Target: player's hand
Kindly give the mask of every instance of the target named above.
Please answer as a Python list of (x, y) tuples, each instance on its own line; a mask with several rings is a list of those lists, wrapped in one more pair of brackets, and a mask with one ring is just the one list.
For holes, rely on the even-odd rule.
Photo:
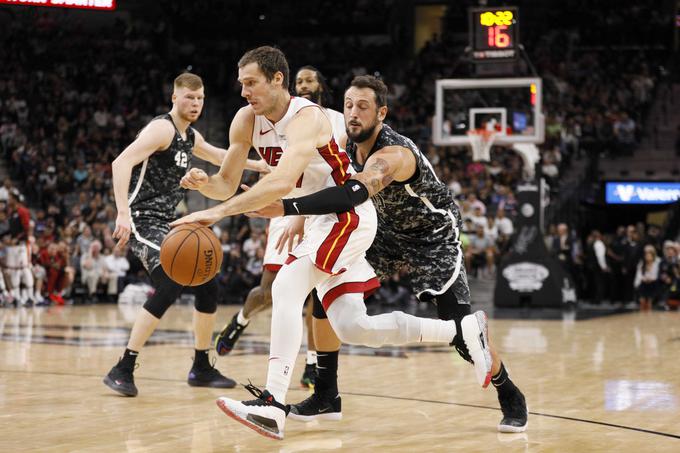
[(281, 253), (287, 245), (287, 250), (289, 254), (292, 251), (293, 247), (302, 240), (304, 232), (304, 225), (305, 217), (301, 216), (291, 217), (289, 222), (283, 233), (277, 242), (276, 247), (278, 253)]
[(252, 171), (255, 171), (262, 174), (267, 174), (271, 172), (271, 169), (265, 160), (261, 159), (260, 160), (256, 160), (250, 161), (250, 166), (252, 167)]
[(195, 223), (199, 223), (205, 226), (210, 226), (223, 218), (223, 217), (219, 211), (213, 208), (205, 210), (199, 211), (189, 214), (174, 221), (169, 224), (172, 228), (182, 224)]
[(123, 213), (119, 212), (116, 220), (115, 229), (112, 235), (112, 239), (118, 239), (116, 246), (119, 250), (123, 250), (122, 249), (128, 241), (131, 233), (131, 221), (129, 213)]
[(209, 180), (209, 176), (202, 169), (196, 168), (192, 168), (183, 176), (180, 182), (180, 186), (183, 188), (193, 190), (198, 190), (206, 184), (207, 184)]

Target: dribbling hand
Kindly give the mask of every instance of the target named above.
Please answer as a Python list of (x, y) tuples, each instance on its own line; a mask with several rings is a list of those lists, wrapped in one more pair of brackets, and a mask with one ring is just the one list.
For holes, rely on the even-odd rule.
[(180, 187), (191, 190), (198, 190), (206, 184), (207, 184), (209, 180), (209, 176), (202, 170), (198, 168), (192, 168), (183, 176), (180, 182)]
[(172, 228), (182, 224), (193, 223), (199, 223), (205, 226), (210, 226), (223, 218), (223, 216), (216, 210), (211, 208), (206, 210), (199, 211), (189, 214), (174, 221), (169, 224)]

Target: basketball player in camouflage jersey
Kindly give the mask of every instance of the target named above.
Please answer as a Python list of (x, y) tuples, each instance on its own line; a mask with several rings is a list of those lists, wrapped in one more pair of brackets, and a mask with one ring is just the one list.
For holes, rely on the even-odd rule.
[[(164, 313), (180, 295), (184, 288), (167, 276), (160, 265), (160, 244), (170, 228), (168, 223), (175, 219), (175, 209), (187, 190), (180, 188), (180, 181), (187, 171), (194, 156), (220, 166), (226, 151), (209, 144), (190, 124), (198, 120), (204, 101), (204, 89), (201, 77), (186, 72), (174, 79), (173, 108), (169, 113), (156, 117), (140, 132), (135, 140), (113, 161), (112, 168), (115, 199), (118, 214), (113, 238), (119, 239), (117, 247), (122, 247), (130, 240), (132, 250), (142, 262), (151, 277), (155, 291), (137, 315), (124, 355), (104, 379), (104, 384), (124, 396), (136, 396), (138, 391), (134, 383), (133, 372), (137, 355), (155, 329)], [(230, 388), (235, 386), (235, 382), (224, 376), (210, 364), (208, 354), (215, 321), (218, 289), (216, 279), (195, 288), (196, 299), (193, 320), (195, 335), (195, 358), (188, 377), (188, 384), (192, 386)]]
[[(268, 217), (279, 215), (310, 215), (346, 211), (371, 196), (378, 213), (378, 227), (375, 239), (366, 256), (380, 278), (385, 280), (405, 266), (409, 271), (412, 288), (420, 300), (432, 300), (436, 305), (439, 318), (458, 322), (470, 312), (470, 296), (459, 235), (462, 225), (460, 214), (449, 190), (436, 176), (430, 163), (410, 139), (397, 133), (385, 124), (387, 89), (383, 82), (371, 76), (361, 76), (354, 79), (345, 94), (345, 119), (348, 138), (346, 150), (357, 173), (347, 184), (354, 184), (350, 191), (333, 187), (304, 197), (283, 200), (256, 213)], [(288, 417), (302, 421), (317, 419), (337, 420), (341, 418), (341, 407), (337, 387), (337, 364), (340, 341), (324, 317), (324, 307), (314, 308), (314, 325), (317, 350), (317, 375), (314, 395), (292, 407)], [(523, 432), (527, 424), (527, 411), (524, 396), (511, 380), (497, 353), (493, 349), (492, 381), (497, 390), (504, 418), (497, 428), (502, 432)], [(462, 358), (471, 361), (464, 343), (456, 336), (454, 343)]]

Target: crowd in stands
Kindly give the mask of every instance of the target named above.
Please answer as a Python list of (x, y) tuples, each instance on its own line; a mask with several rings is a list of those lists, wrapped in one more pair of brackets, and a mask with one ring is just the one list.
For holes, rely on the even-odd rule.
[[(0, 42), (0, 152), (9, 174), (0, 192), (1, 213), (6, 224), (14, 213), (9, 198), (31, 209), (31, 221), (23, 227), (29, 243), (34, 290), (23, 295), (7, 284), (2, 300), (18, 303), (62, 302), (81, 293), (83, 300), (112, 300), (125, 284), (146, 279), (141, 263), (128, 251), (116, 251), (111, 234), (115, 227), (116, 214), (111, 181), (111, 162), (151, 118), (168, 110), (172, 79), (194, 51), (199, 62), (205, 56), (208, 82), (223, 75), (233, 83), (235, 62), (244, 49), (261, 43), (244, 40), (219, 46), (219, 57), (208, 55), (212, 49), (192, 43), (170, 15), (157, 26), (117, 20), (110, 31), (80, 29), (78, 24), (65, 27), (47, 14), (13, 15)], [(335, 94), (335, 108), (340, 109), (338, 96), (354, 75), (379, 71), (390, 87), (388, 124), (417, 142), (460, 205), (464, 226), (465, 257), (471, 278), (493, 278), (501, 255), (507, 250), (518, 205), (513, 190), (522, 179), (522, 160), (508, 149), (493, 148), (490, 163), (473, 162), (469, 148), (433, 146), (431, 136), (435, 79), (463, 75), (465, 52), (447, 27), (442, 34), (429, 41), (410, 61), (396, 56), (392, 43), (378, 40), (365, 45), (354, 35), (343, 34), (311, 40), (303, 34), (275, 41), (289, 56), (293, 68), (312, 63), (324, 71)], [(556, 28), (525, 42), (536, 69), (545, 82), (546, 142), (541, 148), (543, 173), (554, 188), (574, 157), (629, 154), (639, 139), (659, 75), (657, 54), (640, 48), (619, 53), (591, 46), (594, 37), (582, 30)], [(259, 282), (266, 238), (266, 223), (238, 216), (215, 226), (224, 251), (223, 271), (220, 275), (223, 301), (240, 303), (251, 287)], [(409, 298), (403, 290), (404, 273), (383, 286), (383, 295)], [(233, 85), (219, 95), (229, 111), (242, 104)], [(5, 250), (19, 240), (0, 217), (0, 228)], [(361, 11), (391, 7), (393, 2), (358, 2), (354, 6)], [(616, 14), (609, 10), (600, 20), (616, 20)], [(375, 30), (363, 19), (360, 25), (365, 33)], [(178, 47), (176, 54), (162, 46), (169, 42)], [(615, 10), (626, 18), (630, 8), (620, 7)], [(12, 270), (4, 263), (6, 283)], [(558, 47), (568, 50), (556, 55), (550, 50)], [(257, 175), (248, 174), (248, 183), (253, 184)], [(648, 11), (650, 1), (636, 7)], [(396, 37), (393, 29), (379, 29)], [(218, 120), (228, 124), (229, 114)]]
[(663, 240), (660, 227), (653, 225), (646, 226), (641, 223), (636, 225), (620, 226), (612, 234), (603, 234), (597, 230), (592, 230), (583, 242), (567, 224), (550, 225), (545, 237), (546, 247), (552, 255), (575, 280), (579, 299), (598, 305), (605, 303), (624, 305), (634, 304), (639, 306), (641, 310), (649, 310), (656, 305), (676, 311), (680, 304), (680, 243), (672, 240)]

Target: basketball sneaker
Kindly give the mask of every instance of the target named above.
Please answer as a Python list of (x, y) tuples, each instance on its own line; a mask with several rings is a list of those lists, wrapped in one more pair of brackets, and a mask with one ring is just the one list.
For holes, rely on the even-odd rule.
[(470, 356), (474, 365), (477, 379), (482, 388), (486, 388), (489, 384), (491, 380), (491, 375), (492, 359), (489, 347), (488, 339), (487, 318), (485, 312), (481, 310), (466, 316), (461, 320), (462, 336)]
[(316, 364), (306, 364), (305, 369), (300, 381), (302, 387), (307, 388), (313, 389), (315, 384), (316, 376)]
[(113, 367), (103, 380), (103, 383), (113, 390), (125, 396), (133, 397), (138, 395), (138, 391), (134, 383), (133, 369), (126, 368), (120, 366), (120, 360), (119, 363)]
[(217, 398), (216, 403), (225, 414), (262, 435), (277, 440), (282, 440), (284, 436), (284, 429), (286, 416), (288, 412), (288, 408), (275, 400), (273, 396), (266, 390), (262, 391), (250, 383), (244, 387), (257, 398), (249, 401), (239, 401), (224, 397)]
[(528, 412), (524, 395), (516, 386), (513, 391), (502, 395), (499, 393), (498, 397), (503, 415), (503, 418), (498, 426), (498, 431), (505, 433), (520, 433), (526, 430), (528, 423)]
[(290, 406), (289, 418), (296, 421), (309, 422), (315, 420), (325, 420), (338, 421), (342, 419), (341, 404), (341, 398), (339, 394), (334, 397), (328, 397), (316, 392), (300, 403), (296, 404)]
[(189, 373), (187, 382), (190, 386), (197, 387), (226, 388), (232, 388), (236, 386), (236, 382), (233, 380), (221, 374), (220, 371), (215, 368), (214, 363), (204, 368), (193, 365)]
[(215, 348), (218, 355), (223, 356), (229, 354), (245, 328), (248, 326), (246, 325), (242, 325), (237, 322), (238, 312), (215, 338)]

